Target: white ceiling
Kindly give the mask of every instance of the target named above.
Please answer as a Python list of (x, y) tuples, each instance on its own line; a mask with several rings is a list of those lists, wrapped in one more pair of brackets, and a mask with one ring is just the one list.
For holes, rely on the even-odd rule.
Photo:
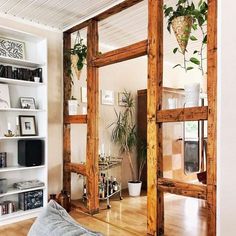
[[(94, 16), (108, 8), (122, 2), (122, 0), (44, 0), (0, 0), (0, 14), (17, 18), (60, 30), (65, 30)], [(103, 52), (129, 45), (145, 39), (147, 39), (148, 13), (147, 4), (148, 0), (145, 0), (135, 5), (98, 23), (99, 24), (99, 34), (100, 50)], [(164, 26), (164, 60), (174, 64), (178, 62), (179, 64), (180, 56), (172, 53), (173, 49), (178, 46), (174, 34), (170, 35)], [(192, 41), (188, 48), (191, 52), (199, 44)], [(172, 5), (176, 4), (176, 0), (166, 0), (164, 2)], [(86, 39), (86, 31), (84, 29), (80, 34)], [(198, 0), (194, 0), (195, 3)]]

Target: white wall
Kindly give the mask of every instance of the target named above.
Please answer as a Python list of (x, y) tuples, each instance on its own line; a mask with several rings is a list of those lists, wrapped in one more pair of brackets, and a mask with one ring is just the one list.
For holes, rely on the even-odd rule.
[(218, 23), (220, 31), (218, 32), (219, 38), (218, 46), (219, 50), (218, 57), (219, 55), (218, 100), (218, 161), (217, 165), (218, 171), (218, 213), (217, 217), (218, 229), (218, 235), (227, 236), (236, 235), (236, 225), (235, 221), (236, 215), (236, 186), (234, 181), (236, 180), (236, 150), (235, 146), (236, 142), (236, 130), (235, 126), (236, 118), (236, 100), (235, 96), (236, 82), (236, 28), (231, 25), (233, 25), (236, 5), (236, 1), (220, 1)]
[(47, 38), (48, 48), (48, 102), (49, 116), (48, 120), (49, 124), (48, 128), (49, 142), (49, 151), (48, 155), (49, 159), (49, 172), (48, 176), (49, 186), (49, 193), (57, 193), (61, 190), (62, 182), (57, 180), (62, 180), (62, 119), (62, 33), (43, 29), (28, 24), (24, 24), (16, 21), (4, 18), (0, 18), (0, 25), (14, 29), (19, 30), (37, 35), (43, 37)]

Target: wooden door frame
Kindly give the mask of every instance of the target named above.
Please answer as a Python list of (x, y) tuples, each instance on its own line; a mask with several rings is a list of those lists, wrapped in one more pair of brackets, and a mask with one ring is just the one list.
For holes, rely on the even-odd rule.
[[(163, 65), (163, 0), (148, 0), (148, 39), (140, 42), (99, 55), (98, 52), (98, 22), (122, 11), (142, 1), (143, 0), (126, 0), (121, 3), (86, 21), (71, 28), (64, 32), (64, 51), (70, 47), (70, 34), (83, 28), (88, 27), (88, 95), (88, 112), (87, 116), (79, 115), (75, 117), (68, 117), (66, 100), (68, 99), (68, 84), (69, 79), (65, 72), (65, 65), (64, 68), (64, 130), (63, 135), (64, 141), (63, 150), (63, 188), (71, 192), (70, 179), (71, 172), (83, 174), (89, 178), (88, 200), (89, 212), (96, 213), (99, 207), (98, 196), (98, 124), (97, 120), (99, 111), (98, 110), (98, 68), (104, 66), (127, 60), (145, 55), (148, 55), (148, 87), (147, 92), (148, 96), (147, 109), (148, 126), (147, 128), (148, 156), (147, 160), (148, 174), (147, 233), (149, 235), (164, 235), (164, 197), (163, 192), (169, 192), (186, 196), (196, 197), (207, 200), (208, 212), (208, 220), (207, 235), (212, 236), (216, 235), (216, 134), (217, 80), (217, 0), (208, 0), (208, 20), (207, 25), (208, 29), (207, 52), (208, 86), (208, 107), (176, 109), (171, 112), (167, 110), (162, 110)], [(162, 123), (195, 119), (200, 120), (208, 119), (207, 180), (207, 186), (197, 186), (163, 178), (162, 131)], [(85, 165), (75, 163), (71, 163), (70, 150), (70, 123), (88, 123), (87, 140), (87, 156)], [(94, 49), (91, 45), (95, 45)]]

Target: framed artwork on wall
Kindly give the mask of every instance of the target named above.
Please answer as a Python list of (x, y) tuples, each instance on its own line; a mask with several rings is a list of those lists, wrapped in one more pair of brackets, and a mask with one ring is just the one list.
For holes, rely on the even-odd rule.
[(119, 92), (118, 95), (118, 105), (121, 106), (126, 106), (126, 97), (124, 92)]
[(21, 108), (26, 109), (36, 109), (35, 100), (33, 97), (21, 97), (20, 100)]
[(0, 37), (0, 56), (12, 58), (19, 59), (25, 59), (25, 43), (21, 41)]
[(21, 136), (35, 136), (37, 135), (36, 126), (35, 116), (19, 116), (20, 133)]
[(6, 109), (11, 107), (10, 104), (9, 88), (7, 84), (0, 84), (0, 108), (2, 109)]
[(81, 102), (83, 103), (87, 103), (87, 88), (85, 87), (81, 87)]
[(114, 95), (114, 91), (110, 90), (102, 90), (101, 93), (101, 104), (106, 105), (114, 105), (114, 100), (115, 102)]

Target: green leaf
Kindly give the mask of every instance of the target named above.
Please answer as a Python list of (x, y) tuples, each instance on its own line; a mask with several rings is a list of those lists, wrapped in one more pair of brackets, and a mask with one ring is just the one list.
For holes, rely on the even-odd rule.
[(194, 69), (194, 67), (187, 67), (187, 71), (190, 70)]
[(181, 67), (181, 64), (178, 64), (173, 67), (173, 68), (180, 67)]
[(192, 53), (195, 54), (199, 52), (200, 51), (196, 50)]
[(178, 50), (178, 48), (175, 48), (173, 51), (174, 55)]
[(197, 30), (197, 24), (193, 24), (192, 27), (194, 30)]
[(207, 44), (207, 36), (206, 34), (203, 40), (203, 44)]
[(197, 41), (198, 40), (195, 36), (191, 35), (193, 36), (190, 36), (190, 39), (193, 41)]
[(166, 8), (166, 10), (164, 12), (164, 13), (166, 17), (170, 15), (169, 14), (173, 11), (173, 8), (171, 7), (170, 7)]
[(203, 0), (200, 0), (198, 4), (198, 7), (200, 7), (201, 3), (202, 5)]
[(195, 57), (191, 57), (190, 60), (191, 62), (197, 65), (200, 65), (200, 61), (196, 58)]

